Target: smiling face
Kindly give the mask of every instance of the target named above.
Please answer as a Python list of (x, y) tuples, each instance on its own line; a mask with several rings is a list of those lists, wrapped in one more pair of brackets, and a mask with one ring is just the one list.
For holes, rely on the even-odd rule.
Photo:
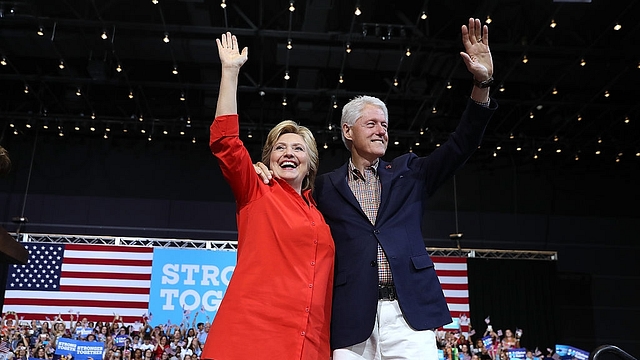
[(301, 191), (303, 181), (309, 171), (309, 160), (307, 147), (302, 136), (292, 133), (287, 133), (281, 135), (273, 146), (271, 150), (269, 168), (274, 171), (275, 176), (283, 179), (299, 192)]
[(388, 143), (388, 124), (383, 111), (380, 107), (370, 104), (366, 104), (360, 116), (353, 125), (343, 124), (343, 134), (346, 139), (351, 141), (351, 152), (355, 159), (361, 158), (366, 160), (371, 163), (385, 154)]
[(299, 193), (307, 189), (312, 190), (317, 172), (319, 160), (317, 146), (313, 134), (308, 128), (301, 126), (290, 120), (285, 120), (276, 125), (269, 133), (263, 147), (262, 156), (262, 162), (266, 165), (274, 172), (274, 176), (285, 180)]

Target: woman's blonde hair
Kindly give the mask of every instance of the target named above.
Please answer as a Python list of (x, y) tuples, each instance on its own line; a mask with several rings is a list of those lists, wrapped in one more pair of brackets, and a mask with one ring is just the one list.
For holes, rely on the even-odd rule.
[(262, 162), (269, 167), (270, 161), (270, 156), (274, 145), (283, 134), (292, 133), (301, 136), (306, 146), (309, 160), (309, 171), (302, 184), (302, 190), (313, 189), (314, 184), (318, 169), (319, 163), (319, 156), (316, 142), (312, 133), (307, 127), (299, 125), (291, 120), (286, 120), (281, 122), (271, 129), (267, 136), (267, 138), (262, 151)]

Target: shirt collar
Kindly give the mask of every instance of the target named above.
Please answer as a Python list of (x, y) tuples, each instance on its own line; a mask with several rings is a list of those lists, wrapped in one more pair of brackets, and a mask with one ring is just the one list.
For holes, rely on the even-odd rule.
[[(360, 173), (360, 172), (355, 166), (353, 163), (351, 157), (349, 160), (348, 166), (348, 170), (349, 174), (353, 176), (352, 180), (356, 180), (359, 179), (364, 181), (364, 175)], [(367, 167), (364, 169), (369, 169), (373, 171), (374, 175), (377, 175), (377, 169), (380, 162), (378, 158), (373, 165), (369, 166), (371, 167)]]

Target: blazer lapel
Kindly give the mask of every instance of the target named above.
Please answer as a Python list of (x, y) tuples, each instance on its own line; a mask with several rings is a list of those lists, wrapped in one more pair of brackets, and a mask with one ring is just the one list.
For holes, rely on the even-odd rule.
[(355, 208), (368, 220), (367, 216), (363, 211), (361, 207), (350, 188), (347, 182), (348, 162), (343, 165), (343, 166), (328, 174), (330, 180), (332, 184), (336, 189), (340, 196), (348, 203)]
[(393, 177), (393, 171), (392, 164), (384, 161), (380, 158), (380, 163), (378, 167), (378, 174), (381, 184), (381, 194), (380, 205), (377, 213), (376, 220), (376, 224), (380, 223), (384, 216), (384, 211), (387, 206), (388, 208), (390, 188), (392, 183)]

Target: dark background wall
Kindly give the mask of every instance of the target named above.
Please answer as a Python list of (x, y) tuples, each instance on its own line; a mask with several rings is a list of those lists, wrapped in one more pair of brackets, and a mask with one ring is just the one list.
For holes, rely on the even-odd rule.
[[(514, 165), (512, 159), (495, 158), (488, 161), (473, 159), (432, 197), (424, 222), (425, 244), (431, 247), (453, 247), (457, 244), (448, 238), (450, 233), (462, 232), (461, 246), (466, 248), (538, 250), (558, 251), (557, 288), (553, 297), (558, 307), (557, 318), (559, 343), (575, 346), (589, 351), (602, 344), (615, 344), (635, 356), (640, 355), (638, 323), (640, 319), (637, 292), (640, 287), (640, 267), (637, 261), (640, 248), (639, 172), (634, 166), (617, 169), (595, 163), (566, 165), (545, 162)], [(235, 209), (231, 193), (205, 143), (149, 141), (117, 138), (30, 137), (14, 136), (6, 132), (1, 144), (10, 151), (13, 164), (10, 174), (0, 179), (0, 222), (9, 232), (17, 229), (12, 217), (23, 215), (29, 219), (22, 232), (43, 233), (209, 239), (235, 239)], [(321, 153), (321, 173), (345, 162), (348, 153), (343, 149), (327, 149)], [(494, 324), (496, 328), (514, 328), (518, 324)], [(500, 282), (504, 274), (496, 273), (491, 280)], [(504, 286), (507, 290), (512, 284), (505, 282)], [(482, 324), (474, 323), (483, 331)]]

